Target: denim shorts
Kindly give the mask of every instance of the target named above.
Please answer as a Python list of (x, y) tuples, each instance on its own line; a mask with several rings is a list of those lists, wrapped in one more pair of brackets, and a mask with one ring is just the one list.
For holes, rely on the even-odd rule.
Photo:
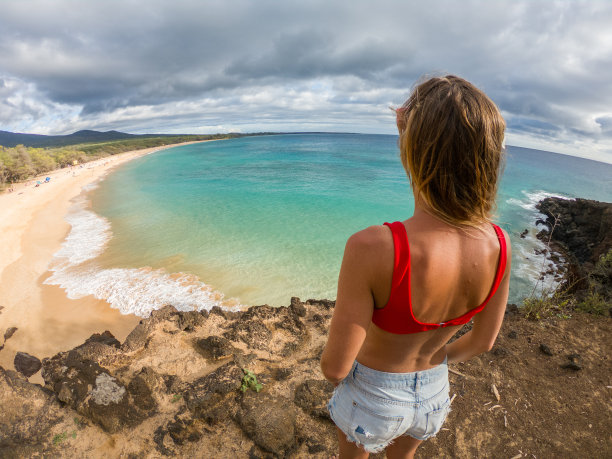
[(331, 418), (340, 430), (345, 433), (349, 441), (357, 444), (369, 452), (381, 452), (395, 439), (405, 434), (422, 441), (434, 435), (441, 429), (450, 409), (448, 373), (446, 358), (443, 363), (431, 369), (407, 373), (391, 373), (374, 370), (355, 362), (348, 376), (337, 386), (328, 405)]

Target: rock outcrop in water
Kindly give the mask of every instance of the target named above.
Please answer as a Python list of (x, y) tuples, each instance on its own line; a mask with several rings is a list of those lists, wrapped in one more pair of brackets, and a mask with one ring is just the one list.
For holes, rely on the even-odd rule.
[(538, 235), (540, 239), (547, 240), (551, 230), (553, 229), (551, 240), (560, 245), (565, 254), (588, 271), (599, 260), (600, 256), (606, 254), (612, 247), (612, 204), (603, 202), (581, 199), (565, 199), (552, 197), (543, 199), (535, 207), (547, 217), (545, 224), (549, 228)]
[(567, 272), (566, 279), (561, 288), (581, 297), (594, 290), (608, 300), (612, 300), (612, 270), (609, 266), (598, 263), (602, 257), (609, 253), (612, 248), (612, 204), (603, 202), (581, 199), (565, 199), (552, 197), (542, 200), (535, 207), (547, 217), (543, 223), (548, 227), (538, 234), (538, 238), (546, 242), (550, 241), (552, 248), (563, 254), (567, 261)]

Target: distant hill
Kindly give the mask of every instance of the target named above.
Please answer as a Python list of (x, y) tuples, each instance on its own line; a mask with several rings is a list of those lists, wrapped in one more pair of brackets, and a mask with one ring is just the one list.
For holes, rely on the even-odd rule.
[(85, 143), (102, 142), (140, 138), (165, 137), (169, 137), (174, 135), (162, 134), (151, 134), (137, 135), (124, 133), (112, 130), (113, 131), (102, 132), (91, 130), (82, 130), (68, 135), (58, 135), (54, 136), (19, 133), (14, 133), (6, 131), (0, 131), (0, 145), (7, 147), (13, 147), (20, 144), (31, 147), (55, 147)]

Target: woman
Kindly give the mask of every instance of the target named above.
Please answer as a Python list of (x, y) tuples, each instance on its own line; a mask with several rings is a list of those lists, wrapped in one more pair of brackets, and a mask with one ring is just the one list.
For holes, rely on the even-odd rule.
[[(337, 387), (329, 404), (330, 415), (337, 426), (341, 457), (367, 457), (369, 453), (386, 449), (387, 458), (412, 458), (420, 442), (436, 434), (442, 426), (450, 407), (447, 363), (461, 362), (491, 349), (501, 326), (508, 296), (511, 252), (507, 234), (491, 222), (502, 161), (505, 123), (494, 103), (481, 91), (464, 79), (451, 75), (432, 78), (417, 86), (404, 105), (396, 110), (401, 160), (411, 183), (415, 204), (414, 215), (406, 221), (370, 227), (351, 236), (347, 242), (339, 277), (337, 299), (328, 340), (321, 359), (324, 376)], [(473, 328), (449, 345), (450, 338), (472, 318)]]

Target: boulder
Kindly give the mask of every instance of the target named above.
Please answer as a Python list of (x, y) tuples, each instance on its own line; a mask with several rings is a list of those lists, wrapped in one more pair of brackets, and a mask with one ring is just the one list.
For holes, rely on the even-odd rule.
[(167, 392), (165, 384), (164, 378), (149, 367), (143, 367), (132, 379), (128, 385), (127, 389), (132, 398), (134, 404), (139, 408), (152, 414), (157, 408), (157, 403), (154, 395)]
[(121, 344), (114, 336), (110, 331), (107, 330), (100, 334), (96, 333), (92, 334), (90, 338), (86, 339), (84, 344), (93, 343), (98, 343), (117, 348), (119, 348)]
[(228, 339), (220, 336), (210, 336), (205, 338), (204, 338), (197, 341), (197, 347), (208, 357), (217, 360), (230, 356), (237, 352), (237, 350)]
[(241, 403), (241, 407), (236, 416), (236, 421), (246, 435), (258, 446), (264, 450), (281, 457), (285, 456), (298, 446), (296, 439), (296, 420), (297, 414), (290, 401), (283, 397), (276, 397), (266, 394), (247, 391)]
[(291, 303), (289, 307), (289, 308), (293, 313), (299, 317), (305, 317), (307, 312), (304, 303), (302, 303), (298, 297), (292, 297), (291, 299)]
[(264, 320), (272, 318), (276, 316), (280, 313), (283, 308), (278, 308), (267, 305), (262, 305), (258, 306), (254, 306), (250, 307), (247, 311), (243, 313), (242, 319), (247, 321), (253, 319), (260, 319)]
[(14, 359), (14, 365), (16, 370), (27, 378), (38, 372), (42, 366), (41, 361), (36, 357), (26, 353), (22, 352), (17, 352)]
[(176, 323), (179, 330), (190, 332), (194, 331), (198, 327), (205, 323), (206, 318), (200, 312), (196, 311), (188, 311), (186, 312), (179, 312), (176, 317)]
[(167, 424), (166, 429), (173, 442), (178, 445), (182, 445), (187, 442), (191, 442), (198, 441), (202, 436), (202, 429), (203, 431), (202, 421), (191, 418), (181, 418), (180, 416), (176, 415), (173, 420)]
[(60, 353), (50, 359), (44, 359), (42, 376), (48, 389), (52, 390), (60, 401), (70, 406), (82, 415), (87, 417), (107, 431), (112, 433), (117, 432), (124, 426), (133, 427), (141, 422), (151, 413), (150, 405), (138, 398), (140, 394), (136, 388), (131, 389), (136, 395), (140, 406), (136, 405), (132, 396), (123, 383), (95, 361), (83, 358), (76, 349), (65, 353)]
[(230, 398), (238, 394), (238, 390), (241, 386), (242, 380), (244, 374), (241, 367), (237, 365), (233, 360), (221, 366), (213, 372), (190, 383), (187, 388), (182, 394), (188, 409), (192, 412), (195, 417), (203, 419), (210, 424), (215, 424), (222, 420), (227, 418), (232, 412), (232, 406), (227, 402)]
[(253, 319), (248, 321), (237, 321), (233, 322), (229, 331), (224, 333), (224, 337), (232, 341), (242, 341), (250, 347), (254, 349), (267, 349), (272, 336), (272, 334), (261, 319)]
[(26, 448), (32, 454), (37, 447), (43, 448), (49, 440), (49, 431), (62, 420), (65, 415), (62, 410), (53, 393), (44, 389), (39, 385), (29, 383), (25, 378), (15, 371), (7, 370), (0, 367), (0, 405), (1, 409), (0, 424), (0, 457), (30, 457), (19, 453)]
[(294, 399), (295, 404), (311, 415), (329, 419), (330, 417), (327, 408), (327, 404), (332, 395), (334, 388), (332, 384), (325, 380), (318, 380), (310, 379), (300, 384), (296, 389)]

